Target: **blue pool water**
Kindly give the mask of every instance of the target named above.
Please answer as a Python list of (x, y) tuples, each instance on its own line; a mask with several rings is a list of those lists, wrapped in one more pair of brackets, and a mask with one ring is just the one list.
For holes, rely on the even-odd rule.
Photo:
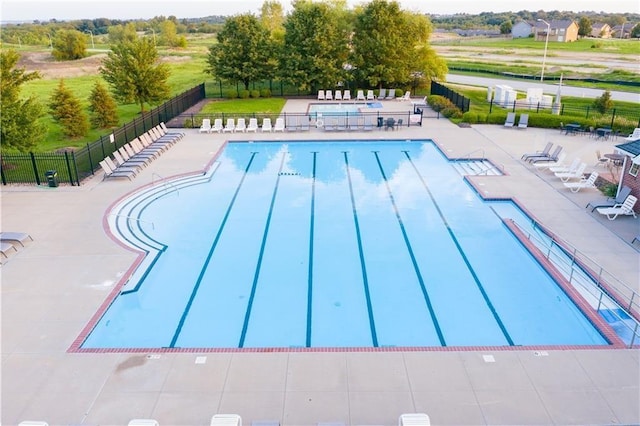
[[(148, 249), (149, 268), (135, 278), (113, 302), (83, 344), (83, 348), (194, 348), (463, 346), (568, 345), (607, 345), (606, 341), (501, 221), (509, 217), (524, 225), (528, 219), (510, 202), (483, 202), (430, 141), (229, 143), (208, 176), (178, 181), (149, 196), (135, 196), (118, 204), (136, 212), (133, 220), (114, 223), (114, 230), (127, 244)], [(148, 240), (148, 248), (135, 238)]]

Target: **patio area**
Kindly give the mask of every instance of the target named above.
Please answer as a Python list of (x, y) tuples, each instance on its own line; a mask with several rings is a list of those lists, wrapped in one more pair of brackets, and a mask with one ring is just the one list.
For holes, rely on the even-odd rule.
[[(564, 146), (568, 160), (578, 156), (588, 163), (587, 173), (595, 169), (605, 175), (610, 170), (597, 166), (595, 151), (612, 154), (616, 139), (598, 140), (584, 135), (568, 136), (558, 130), (529, 128), (522, 130), (493, 125), (474, 125), (465, 129), (430, 114), (419, 126), (402, 127), (389, 133), (379, 129), (368, 132), (327, 132), (313, 127), (309, 132), (208, 134), (185, 128), (186, 137), (132, 179), (104, 180), (101, 171), (78, 187), (2, 186), (2, 231), (28, 232), (34, 240), (2, 264), (2, 425), (15, 425), (24, 420), (45, 420), (51, 425), (125, 425), (133, 418), (154, 418), (162, 425), (207, 425), (215, 413), (239, 413), (245, 425), (260, 421), (276, 421), (285, 426), (314, 426), (324, 421), (348, 425), (396, 425), (401, 413), (425, 412), (434, 424), (466, 425), (559, 424), (640, 424), (640, 350), (636, 349), (565, 349), (471, 348), (467, 350), (385, 351), (357, 350), (201, 353), (175, 352), (69, 353), (68, 349), (137, 257), (121, 247), (108, 238), (103, 225), (104, 214), (114, 202), (139, 187), (172, 176), (203, 169), (228, 140), (433, 139), (448, 157), (484, 156), (505, 171), (505, 176), (475, 176), (468, 178), (487, 197), (515, 197), (538, 221), (640, 294), (640, 241), (631, 242), (640, 230), (638, 219), (624, 216), (612, 221), (585, 208), (588, 202), (605, 196), (593, 188), (571, 193), (553, 174), (538, 170), (519, 159), (523, 153), (542, 149), (548, 141)], [(413, 110), (410, 102), (384, 101), (381, 112), (390, 114)], [(288, 100), (284, 112), (304, 112), (310, 100)]]

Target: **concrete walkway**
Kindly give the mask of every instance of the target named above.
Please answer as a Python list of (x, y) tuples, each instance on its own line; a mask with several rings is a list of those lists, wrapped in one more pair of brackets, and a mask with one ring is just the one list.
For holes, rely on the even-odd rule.
[[(336, 422), (352, 425), (396, 425), (401, 412), (428, 412), (433, 424), (467, 425), (560, 424), (640, 424), (640, 351), (636, 349), (564, 350), (481, 350), (394, 352), (353, 351), (258, 353), (67, 353), (68, 349), (136, 257), (110, 240), (103, 229), (103, 216), (111, 204), (130, 192), (159, 178), (202, 169), (227, 140), (272, 140), (338, 138), (429, 138), (435, 140), (447, 155), (455, 158), (478, 150), (505, 169), (507, 176), (470, 178), (489, 196), (506, 195), (517, 198), (540, 222), (633, 288), (640, 292), (639, 244), (631, 245), (631, 236), (638, 232), (638, 219), (626, 217), (610, 222), (583, 208), (590, 199), (602, 197), (596, 189), (569, 193), (556, 179), (520, 161), (522, 153), (541, 149), (548, 140), (564, 146), (570, 158), (578, 156), (595, 165), (595, 148), (609, 153), (616, 141), (597, 142), (585, 136), (566, 136), (554, 130), (533, 129), (519, 130), (495, 126), (458, 127), (446, 120), (426, 119), (421, 127), (402, 128), (396, 132), (326, 133), (316, 129), (300, 134), (200, 134), (194, 130), (132, 180), (106, 180), (99, 174), (79, 187), (2, 187), (2, 230), (28, 232), (35, 240), (8, 259), (0, 269), (2, 281), (2, 425), (13, 425), (25, 420), (46, 420), (51, 425), (125, 425), (133, 418), (155, 418), (162, 425), (207, 425), (214, 413), (240, 413), (246, 426), (261, 420), (275, 420), (287, 426), (310, 426), (322, 422)], [(287, 103), (287, 111), (304, 111), (307, 101), (298, 100)], [(383, 111), (411, 109), (409, 103), (385, 103)]]

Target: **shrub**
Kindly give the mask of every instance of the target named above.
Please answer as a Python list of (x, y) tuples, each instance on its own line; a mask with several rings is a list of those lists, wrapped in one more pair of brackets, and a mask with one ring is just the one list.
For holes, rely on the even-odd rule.
[(250, 97), (253, 98), (258, 98), (262, 95), (261, 94), (259, 90), (251, 90), (250, 93)]
[(441, 111), (443, 115), (444, 116), (448, 118), (455, 118), (453, 119), (461, 118), (463, 117), (463, 113), (460, 109), (453, 105), (445, 107), (442, 111)]
[(183, 128), (193, 128), (193, 120), (189, 118), (188, 118), (184, 120), (183, 124)]
[(265, 88), (260, 90), (260, 97), (267, 98), (271, 97), (271, 90), (267, 88)]
[(614, 106), (613, 102), (611, 99), (611, 95), (610, 91), (606, 90), (600, 97), (595, 98), (593, 105), (596, 110), (603, 114), (604, 114)]
[(427, 102), (431, 107), (434, 111), (438, 112), (444, 109), (453, 105), (447, 98), (437, 95), (431, 95), (427, 97)]
[(602, 193), (606, 196), (611, 198), (615, 198), (617, 194), (617, 190), (618, 186), (614, 184), (606, 184), (601, 187), (601, 189)]
[(232, 89), (225, 92), (225, 98), (231, 99), (235, 99), (239, 96), (238, 95), (237, 91)]
[(239, 98), (242, 99), (248, 99), (250, 95), (250, 91), (248, 90), (240, 90), (239, 94)]

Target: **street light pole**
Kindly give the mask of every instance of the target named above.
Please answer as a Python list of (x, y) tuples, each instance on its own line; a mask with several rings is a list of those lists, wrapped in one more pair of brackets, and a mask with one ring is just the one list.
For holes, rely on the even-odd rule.
[(542, 65), (541, 76), (540, 81), (543, 82), (544, 77), (545, 65), (547, 53), (548, 44), (550, 29), (550, 24), (546, 21), (542, 19), (537, 19), (537, 21), (542, 22), (547, 26), (544, 51)]
[(89, 33), (91, 38), (92, 48), (93, 49), (95, 50), (95, 46), (93, 36), (93, 34), (91, 30), (86, 30), (84, 31)]

